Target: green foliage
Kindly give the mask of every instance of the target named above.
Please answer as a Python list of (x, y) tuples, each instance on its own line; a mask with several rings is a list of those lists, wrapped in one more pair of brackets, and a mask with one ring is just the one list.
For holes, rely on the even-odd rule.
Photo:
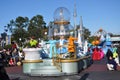
[(41, 15), (37, 15), (33, 17), (30, 21), (30, 23), (28, 27), (29, 36), (34, 36), (36, 38), (44, 38), (44, 37), (43, 34), (44, 36), (44, 31), (46, 28), (45, 24), (46, 25), (45, 21), (44, 21), (42, 16)]
[(92, 36), (88, 38), (88, 42), (92, 43), (92, 41), (94, 41), (96, 37), (94, 36)]
[[(15, 19), (16, 20), (11, 20), (9, 24), (7, 26), (8, 29), (12, 34), (13, 39), (19, 44), (21, 43), (22, 40), (22, 43), (27, 36), (27, 32), (26, 29), (29, 23), (29, 19), (26, 17), (22, 17), (20, 16)], [(21, 38), (21, 41), (18, 40)]]
[[(85, 27), (83, 27), (82, 33), (83, 32), (82, 36), (83, 36), (85, 40), (87, 40), (91, 34), (91, 32), (89, 31), (90, 30)], [(77, 29), (79, 29), (80, 25), (77, 25)]]
[(24, 41), (25, 43), (25, 40), (29, 37), (34, 36), (36, 39), (41, 38), (43, 39), (47, 37), (44, 36), (44, 32), (46, 32), (43, 30), (47, 29), (45, 21), (43, 20), (43, 16), (41, 15), (35, 15), (37, 16), (32, 16), (34, 17), (29, 20), (29, 18), (27, 17), (18, 16), (14, 21), (13, 19), (9, 21), (11, 22), (6, 26), (9, 31), (11, 32), (13, 41), (16, 41), (19, 45), (23, 43)]
[(92, 32), (88, 31), (90, 30), (84, 27), (83, 35), (85, 40), (87, 40), (89, 37), (91, 33)]
[(27, 27), (29, 23), (28, 24), (29, 20), (27, 17), (22, 17), (20, 16), (16, 18), (15, 22), (15, 26), (18, 28), (26, 28)]

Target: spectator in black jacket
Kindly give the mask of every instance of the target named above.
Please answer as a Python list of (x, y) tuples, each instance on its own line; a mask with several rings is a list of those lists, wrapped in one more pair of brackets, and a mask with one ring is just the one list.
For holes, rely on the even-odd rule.
[(6, 71), (4, 67), (4, 63), (5, 57), (3, 51), (0, 50), (0, 80), (10, 80), (8, 75), (7, 75)]
[(117, 64), (114, 59), (113, 56), (113, 54), (111, 50), (109, 48), (106, 54), (107, 60), (107, 68), (110, 70), (117, 70)]

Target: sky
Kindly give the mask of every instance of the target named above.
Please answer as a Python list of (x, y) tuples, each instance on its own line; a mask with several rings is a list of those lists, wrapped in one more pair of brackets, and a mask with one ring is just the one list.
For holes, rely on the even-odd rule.
[(10, 21), (10, 20), (14, 19), (15, 20), (18, 16), (27, 17), (30, 19), (34, 16), (38, 15), (38, 14), (43, 16), (44, 17), (44, 21), (48, 24), (50, 21), (54, 21), (54, 18), (53, 18), (55, 10), (59, 7), (64, 7), (68, 9), (70, 13), (70, 24), (73, 25), (74, 23), (74, 19), (73, 15), (74, 9), (74, 2), (76, 5), (77, 14), (76, 21), (77, 21), (76, 24), (79, 25), (80, 23), (80, 16), (82, 16), (83, 24), (83, 25), (91, 31), (92, 35), (96, 32), (101, 28), (107, 32), (109, 33), (120, 34), (120, 0), (0, 0), (0, 33), (3, 33), (5, 28), (3, 27), (6, 26)]

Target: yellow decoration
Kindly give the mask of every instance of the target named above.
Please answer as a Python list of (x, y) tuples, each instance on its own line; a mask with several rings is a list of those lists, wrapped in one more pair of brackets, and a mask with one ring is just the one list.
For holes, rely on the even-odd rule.
[(38, 42), (36, 41), (38, 40), (30, 40), (30, 46), (36, 46)]
[(118, 55), (116, 51), (113, 53), (113, 58), (119, 57), (118, 56)]

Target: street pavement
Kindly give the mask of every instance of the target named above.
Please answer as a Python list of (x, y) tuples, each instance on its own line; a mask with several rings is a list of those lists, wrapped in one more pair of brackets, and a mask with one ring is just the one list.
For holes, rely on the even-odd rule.
[(22, 66), (8, 67), (6, 67), (7, 74), (8, 74), (11, 80), (15, 80), (13, 79), (20, 80), (120, 80), (120, 68), (119, 66), (117, 71), (111, 71), (107, 70), (106, 61), (107, 60), (103, 59), (101, 60), (92, 62), (94, 63), (86, 69), (81, 71), (81, 72), (76, 75), (72, 75), (66, 76), (67, 75), (63, 76), (57, 76), (53, 77), (55, 76), (49, 77), (51, 76), (47, 77), (43, 76), (35, 77), (34, 75), (34, 77), (27, 75), (23, 74), (22, 70)]

